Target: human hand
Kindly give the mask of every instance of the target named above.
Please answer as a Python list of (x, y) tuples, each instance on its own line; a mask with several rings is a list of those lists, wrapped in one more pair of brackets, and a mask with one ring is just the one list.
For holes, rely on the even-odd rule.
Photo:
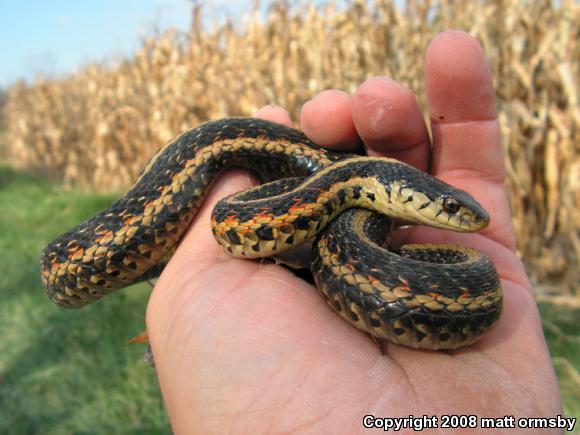
[[(302, 107), (301, 128), (315, 142), (333, 149), (351, 150), (364, 145), (369, 154), (396, 157), (471, 193), (491, 215), (491, 225), (478, 234), (464, 234), (417, 227), (398, 236), (405, 243), (451, 242), (476, 247), (492, 258), (502, 279), (505, 307), (497, 326), (472, 346), (451, 351), (427, 351), (386, 344), (383, 353), (370, 338), (332, 313), (314, 288), (282, 267), (232, 258), (225, 254), (212, 237), (209, 225), (211, 208), (220, 197), (251, 186), (248, 174), (234, 170), (218, 181), (155, 288), (147, 311), (147, 326), (160, 384), (175, 433), (250, 432), (353, 433), (363, 430), (362, 417), (369, 414), (381, 417), (461, 414), (494, 417), (554, 416), (561, 412), (559, 392), (530, 285), (522, 263), (514, 253), (515, 245), (504, 181), (503, 157), (491, 75), (480, 46), (463, 32), (451, 31), (437, 35), (427, 50), (425, 66), (429, 112), (434, 139), (432, 148), (425, 123), (413, 93), (390, 79), (377, 78), (366, 80), (352, 97), (338, 91), (323, 91)], [(291, 125), (288, 114), (281, 108), (262, 108), (256, 116)]]

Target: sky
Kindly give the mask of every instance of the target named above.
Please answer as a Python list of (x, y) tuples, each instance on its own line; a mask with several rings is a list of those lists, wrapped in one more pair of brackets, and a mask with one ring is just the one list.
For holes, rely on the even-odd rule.
[[(172, 27), (186, 31), (190, 23), (192, 6), (191, 0), (75, 0), (71, 1), (55, 0), (0, 0), (0, 89), (21, 78), (32, 81), (37, 75), (54, 76), (70, 73), (92, 61), (111, 60), (132, 53), (139, 45), (140, 34), (152, 34), (155, 29), (165, 29)], [(252, 0), (199, 0), (203, 5), (205, 16), (218, 21), (238, 16), (244, 11), (252, 10)]]

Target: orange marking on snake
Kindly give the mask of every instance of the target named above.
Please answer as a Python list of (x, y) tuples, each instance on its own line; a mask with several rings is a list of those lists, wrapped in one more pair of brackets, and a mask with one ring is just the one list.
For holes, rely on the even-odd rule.
[[(273, 214), (269, 212), (263, 211), (256, 213), (254, 217), (254, 220), (259, 219), (268, 219), (272, 220), (273, 218)], [(268, 210), (270, 209), (266, 209), (264, 210)]]
[(109, 230), (101, 233), (99, 238), (96, 239), (96, 242), (101, 243), (104, 241), (105, 241), (110, 238), (114, 237), (113, 231)]
[(305, 210), (305, 206), (302, 203), (302, 199), (300, 198), (295, 198), (294, 200), (294, 204), (289, 207), (289, 211), (292, 212), (297, 211), (301, 211)]
[(78, 253), (84, 254), (84, 250), (82, 247), (78, 246), (75, 246), (67, 250), (71, 255), (72, 256)]
[(238, 216), (233, 214), (226, 216), (226, 217), (223, 222), (228, 225), (232, 226), (236, 226), (239, 225), (239, 219), (236, 217)]
[(398, 287), (397, 288), (401, 290), (406, 292), (410, 292), (412, 291), (408, 284), (409, 283), (403, 282), (400, 283), (402, 284)]
[(135, 223), (140, 221), (142, 217), (138, 216), (128, 216), (127, 218), (123, 220), (126, 226), (130, 226)]

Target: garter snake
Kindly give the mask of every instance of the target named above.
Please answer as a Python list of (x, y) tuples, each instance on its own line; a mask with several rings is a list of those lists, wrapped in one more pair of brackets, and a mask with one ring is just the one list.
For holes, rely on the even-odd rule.
[(173, 252), (194, 217), (214, 179), (227, 167), (241, 167), (253, 170), (266, 183), (220, 200), (213, 211), (211, 221), (213, 235), (227, 252), (237, 257), (254, 258), (275, 255), (312, 240), (312, 271), (319, 290), (333, 310), (353, 325), (377, 337), (408, 346), (435, 349), (453, 348), (472, 343), (493, 325), (501, 313), (502, 293), (498, 275), (490, 259), (475, 249), (454, 245), (407, 245), (394, 252), (386, 249), (395, 217), (408, 222), (463, 232), (477, 231), (487, 226), (490, 217), (470, 195), (408, 165), (393, 159), (340, 154), (319, 147), (297, 130), (267, 121), (249, 118), (231, 118), (203, 124), (179, 135), (158, 151), (126, 194), (107, 209), (55, 239), (43, 251), (41, 257), (41, 276), (43, 285), (52, 301), (66, 307), (82, 306), (118, 289), (158, 274)]

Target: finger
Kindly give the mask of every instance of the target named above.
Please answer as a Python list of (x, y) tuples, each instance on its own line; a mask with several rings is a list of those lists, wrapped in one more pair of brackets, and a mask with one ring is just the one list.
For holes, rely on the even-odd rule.
[(281, 107), (273, 105), (267, 105), (262, 107), (253, 113), (253, 116), (259, 118), (292, 127), (293, 123), (287, 110), (286, 110)]
[(463, 170), (468, 169), (494, 181), (503, 182), (504, 173), (503, 154), (499, 138), (499, 132), (492, 76), (483, 51), (477, 42), (467, 34), (457, 31), (448, 31), (437, 36), (431, 43), (426, 54), (425, 69), (429, 109), (434, 135), (434, 169), (438, 172), (459, 169)]
[(301, 112), (301, 128), (308, 137), (319, 145), (341, 151), (354, 151), (358, 149), (361, 143), (356, 130), (351, 114), (352, 98), (344, 92), (337, 90), (328, 90), (320, 93), (303, 105)]
[[(154, 288), (149, 301), (147, 311), (147, 327), (150, 334), (151, 343), (160, 343), (156, 338), (168, 333), (162, 325), (167, 326), (167, 319), (175, 319), (176, 308), (184, 305), (190, 298), (183, 291), (189, 284), (199, 282), (205, 271), (210, 271), (216, 269), (227, 269), (229, 273), (234, 273), (242, 267), (248, 267), (254, 263), (240, 261), (237, 265), (229, 262), (236, 260), (227, 255), (216, 242), (211, 233), (210, 222), (211, 212), (216, 202), (222, 197), (244, 189), (252, 185), (251, 176), (244, 170), (232, 170), (223, 176), (219, 177), (213, 185), (194, 219), (192, 224), (182, 239), (178, 248), (167, 265)], [(221, 272), (220, 276), (227, 277), (226, 273)]]
[[(251, 176), (248, 171), (240, 170), (230, 170), (218, 178), (210, 190), (202, 205), (194, 218), (194, 222), (183, 239), (178, 250), (172, 259), (172, 263), (179, 263), (181, 251), (185, 252), (184, 257), (187, 262), (191, 255), (216, 255), (220, 258), (223, 254), (221, 249), (214, 239), (211, 233), (210, 223), (211, 213), (215, 204), (220, 199), (224, 197), (243, 190), (256, 184), (255, 178)], [(270, 105), (262, 107), (252, 115), (259, 118), (268, 120), (289, 126), (293, 125), (289, 115), (286, 110), (278, 106)]]
[[(211, 212), (218, 200), (224, 197), (243, 190), (256, 184), (256, 180), (248, 171), (240, 170), (230, 170), (218, 178), (212, 187), (196, 215), (193, 223), (183, 239), (178, 250), (172, 258), (172, 262), (179, 268), (182, 261), (187, 262), (193, 256), (211, 257), (218, 261), (226, 255), (221, 249), (212, 236), (210, 225)], [(252, 115), (256, 117), (291, 126), (292, 122), (288, 112), (279, 106), (269, 105), (261, 108)], [(227, 256), (224, 258), (232, 258)]]
[(216, 202), (223, 197), (245, 189), (255, 184), (253, 178), (246, 170), (230, 170), (215, 181), (194, 218), (192, 224), (183, 237), (176, 251), (163, 272), (162, 277), (164, 281), (176, 279), (180, 282), (193, 277), (202, 271), (218, 263), (232, 259), (221, 248), (212, 235), (210, 224), (211, 213)]
[(501, 146), (492, 76), (483, 51), (477, 42), (467, 34), (459, 31), (447, 31), (437, 36), (431, 43), (426, 54), (425, 64), (428, 104), (433, 134), (433, 159), (432, 168), (434, 175), (470, 192), (487, 208), (492, 217), (491, 226), (484, 232), (487, 236), (513, 249), (514, 239), (510, 221), (510, 214), (504, 186), (505, 172), (503, 162), (503, 151)]
[(427, 128), (422, 114), (415, 97), (409, 89), (386, 77), (374, 77), (361, 84), (353, 97), (352, 108), (352, 116), (358, 133), (367, 148), (368, 154), (392, 157), (406, 162), (422, 170), (429, 170), (430, 141)]
[[(219, 248), (211, 233), (210, 222), (212, 210), (217, 202), (222, 198), (248, 188), (256, 184), (254, 178), (250, 175), (248, 171), (239, 169), (235, 170), (230, 170), (218, 178), (211, 188), (196, 216), (195, 221), (186, 237), (188, 239), (195, 239), (191, 248), (196, 250), (195, 245), (200, 245), (210, 244)], [(201, 247), (200, 250), (205, 250), (205, 247)]]

